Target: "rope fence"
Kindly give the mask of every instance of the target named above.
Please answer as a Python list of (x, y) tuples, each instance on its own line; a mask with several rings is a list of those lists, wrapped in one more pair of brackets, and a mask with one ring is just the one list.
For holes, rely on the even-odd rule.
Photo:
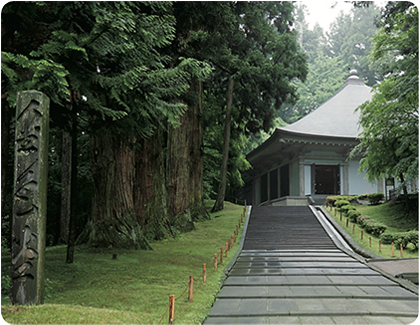
[[(334, 216), (338, 215), (337, 214), (337, 208), (334, 207), (330, 204), (325, 201), (324, 205), (326, 209), (330, 208), (329, 210), (331, 213), (334, 209)], [(404, 257), (404, 249), (402, 244), (400, 242), (399, 247), (401, 259), (402, 258)], [(395, 251), (394, 242), (392, 242), (391, 245), (391, 251), (392, 257), (395, 257)], [(382, 245), (381, 238), (380, 240), (379, 238), (378, 243), (379, 248), (378, 249), (379, 253), (382, 253)], [(364, 236), (364, 232), (365, 231), (361, 230), (360, 235), (360, 239), (363, 243)], [(369, 241), (369, 247), (372, 248), (372, 239), (369, 235), (368, 239)], [(349, 226), (349, 218), (346, 218), (346, 228), (350, 227)], [(354, 223), (352, 229), (352, 234), (355, 234), (355, 229), (356, 225)], [(340, 221), (342, 221), (342, 211), (340, 211)], [(398, 250), (398, 246), (396, 249)]]
[[(188, 291), (188, 301), (193, 302), (193, 293), (194, 281), (198, 282), (202, 278), (205, 285), (207, 278), (207, 263), (203, 263), (202, 273), (197, 279), (192, 275), (189, 276), (189, 280), (184, 290), (179, 296), (175, 298), (175, 295), (169, 295), (169, 303), (166, 309), (158, 323), (160, 325), (169, 310), (169, 315), (168, 324), (174, 324), (175, 316), (175, 301), (179, 299)], [(220, 246), (220, 264), (224, 263), (223, 262), (223, 252), (226, 258), (228, 257), (228, 253), (232, 248), (240, 229), (245, 217), (246, 213), (246, 199), (244, 202), (244, 208), (235, 230), (234, 231), (234, 235), (229, 238), (227, 242), (225, 242), (225, 250)], [(212, 263), (209, 263), (209, 265), (214, 264), (214, 271), (216, 272), (218, 268), (218, 254), (214, 252), (214, 258)]]

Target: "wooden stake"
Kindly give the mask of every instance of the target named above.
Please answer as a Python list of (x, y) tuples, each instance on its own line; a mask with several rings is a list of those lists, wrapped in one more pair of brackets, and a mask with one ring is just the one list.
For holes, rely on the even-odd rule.
[(353, 225), (353, 229), (352, 232), (354, 235), (355, 231), (355, 225)]
[(203, 266), (203, 283), (206, 283), (206, 263), (204, 263)]
[(169, 298), (169, 324), (174, 324), (174, 319), (175, 301), (175, 295), (170, 295)]
[(334, 211), (334, 216), (336, 216), (337, 210), (337, 208), (335, 208)]
[(225, 256), (227, 259), (228, 255), (228, 243), (225, 243)]
[(369, 247), (371, 247), (371, 237), (369, 237)]
[(217, 255), (215, 252), (214, 257), (214, 266), (216, 272), (217, 270)]
[(244, 203), (245, 208), (247, 206), (247, 202), (245, 198)]
[(363, 229), (361, 232), (361, 240), (363, 240)]
[(194, 276), (190, 275), (189, 280), (189, 293), (188, 300), (191, 301), (193, 300), (193, 277)]
[(401, 243), (400, 246), (401, 258), (403, 258), (403, 247)]
[(391, 245), (392, 251), (392, 256), (394, 256), (394, 245), (393, 241)]
[(379, 252), (381, 252), (381, 240), (379, 240)]
[(223, 262), (223, 247), (221, 247), (220, 250), (220, 264), (224, 263)]
[(340, 222), (342, 219), (342, 211), (340, 211)]
[(346, 227), (348, 227), (349, 223), (349, 219), (346, 219)]

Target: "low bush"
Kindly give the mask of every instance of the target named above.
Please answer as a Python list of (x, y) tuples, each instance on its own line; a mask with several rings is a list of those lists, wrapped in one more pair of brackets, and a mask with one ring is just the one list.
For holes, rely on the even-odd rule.
[(367, 198), (368, 198), (370, 204), (375, 205), (380, 203), (384, 198), (384, 194), (382, 193), (370, 193), (372, 194), (367, 194)]
[(397, 233), (382, 233), (379, 238), (380, 238), (381, 242), (385, 244), (391, 244), (393, 241), (394, 245), (398, 248), (402, 243), (403, 248), (406, 248), (409, 243), (411, 243), (414, 247), (414, 249), (418, 249), (418, 243), (419, 235), (417, 230), (410, 230), (412, 231)]
[(357, 222), (360, 226), (364, 228), (365, 227), (366, 223), (369, 219), (369, 217), (365, 216), (359, 216), (357, 220)]
[(347, 200), (336, 200), (334, 206), (340, 208), (345, 205), (349, 205), (351, 203)]
[(351, 222), (356, 223), (358, 222), (358, 218), (362, 215), (360, 213), (355, 210), (349, 210), (347, 213), (347, 217), (349, 218)]
[(341, 209), (339, 210), (343, 212), (347, 214), (345, 215), (348, 215), (348, 212), (351, 211), (355, 211), (356, 209), (355, 207), (349, 204), (345, 205), (343, 205), (339, 208)]
[(365, 223), (364, 228), (365, 228), (367, 233), (373, 234), (374, 236), (378, 237), (386, 231), (387, 227), (386, 225), (367, 219), (364, 223)]

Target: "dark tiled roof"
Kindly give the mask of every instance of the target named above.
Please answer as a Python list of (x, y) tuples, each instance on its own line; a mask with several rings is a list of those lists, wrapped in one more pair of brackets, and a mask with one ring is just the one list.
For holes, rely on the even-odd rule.
[(357, 137), (361, 131), (358, 124), (359, 116), (359, 112), (355, 110), (359, 105), (372, 98), (371, 87), (367, 86), (357, 75), (356, 71), (352, 70), (349, 77), (345, 82), (342, 89), (335, 95), (312, 112), (296, 122), (280, 129), (291, 131), (304, 134), (323, 135), (345, 137)]

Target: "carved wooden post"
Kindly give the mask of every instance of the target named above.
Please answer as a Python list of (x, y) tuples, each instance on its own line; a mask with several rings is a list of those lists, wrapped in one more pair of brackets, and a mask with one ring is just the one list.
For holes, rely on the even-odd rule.
[(12, 239), (11, 282), (11, 303), (24, 305), (43, 304), (45, 248), (47, 197), (48, 149), (49, 98), (39, 91), (24, 91), (17, 94), (15, 156), (14, 195)]

